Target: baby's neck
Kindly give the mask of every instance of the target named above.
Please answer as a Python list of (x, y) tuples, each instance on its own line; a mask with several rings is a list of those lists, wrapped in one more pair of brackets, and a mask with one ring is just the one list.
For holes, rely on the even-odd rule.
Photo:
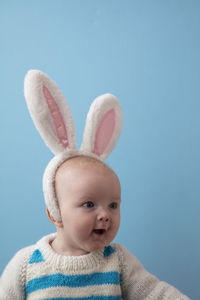
[(51, 240), (50, 245), (55, 252), (60, 255), (67, 256), (80, 256), (85, 255), (90, 253), (80, 249), (75, 249), (71, 247), (68, 246), (64, 239), (57, 234), (56, 238), (52, 241)]

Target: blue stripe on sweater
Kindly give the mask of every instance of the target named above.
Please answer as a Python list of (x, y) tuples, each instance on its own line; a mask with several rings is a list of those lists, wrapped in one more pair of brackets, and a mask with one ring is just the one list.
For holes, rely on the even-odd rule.
[(26, 295), (31, 293), (37, 290), (54, 287), (69, 287), (73, 288), (90, 286), (95, 285), (112, 284), (116, 285), (120, 284), (120, 277), (118, 272), (114, 271), (113, 272), (97, 273), (88, 274), (80, 275), (64, 275), (60, 273), (50, 275), (46, 275), (41, 277), (30, 280), (26, 285)]
[(42, 300), (119, 300), (123, 299), (121, 297), (121, 295), (116, 295), (118, 296), (94, 296), (78, 298), (57, 298), (59, 297), (55, 298), (46, 298)]

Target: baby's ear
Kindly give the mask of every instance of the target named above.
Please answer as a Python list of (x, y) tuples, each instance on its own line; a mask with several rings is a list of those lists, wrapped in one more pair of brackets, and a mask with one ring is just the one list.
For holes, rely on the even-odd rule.
[(110, 94), (105, 94), (96, 98), (93, 102), (91, 106), (87, 116), (85, 129), (83, 137), (83, 142), (81, 148), (82, 150), (93, 153), (100, 157), (103, 161), (111, 153), (115, 146), (118, 140), (119, 136), (121, 132), (122, 124), (122, 112), (121, 107), (116, 97)]
[(56, 227), (61, 228), (63, 227), (63, 225), (62, 221), (56, 221), (51, 215), (47, 207), (46, 208), (46, 213), (49, 219)]

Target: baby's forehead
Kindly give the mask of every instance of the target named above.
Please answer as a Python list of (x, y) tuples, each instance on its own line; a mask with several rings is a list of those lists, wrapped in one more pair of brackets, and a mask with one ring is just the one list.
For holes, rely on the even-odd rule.
[(120, 192), (121, 194), (121, 185), (118, 177), (114, 171), (106, 164), (102, 161), (88, 157), (74, 157), (76, 158), (71, 158), (64, 162), (58, 169), (56, 173), (55, 180), (55, 188), (59, 202), (70, 190), (74, 192), (78, 190), (78, 194), (84, 193), (92, 195), (97, 193), (97, 190), (99, 195), (106, 192), (113, 193), (117, 198)]
[(73, 170), (75, 168), (76, 170), (80, 168), (81, 169), (83, 168), (89, 170), (94, 171), (94, 170), (98, 172), (100, 170), (106, 173), (111, 173), (115, 175), (117, 178), (117, 176), (112, 168), (111, 168), (106, 164), (102, 161), (88, 156), (75, 156), (77, 157), (73, 157), (67, 160), (59, 166), (58, 170), (56, 172), (56, 177), (60, 177), (61, 176), (67, 171)]

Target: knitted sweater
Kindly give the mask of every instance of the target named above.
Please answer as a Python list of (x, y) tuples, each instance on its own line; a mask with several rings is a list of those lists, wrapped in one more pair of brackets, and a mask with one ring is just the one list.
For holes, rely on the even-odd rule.
[(162, 300), (188, 300), (189, 298), (183, 295), (173, 287), (164, 282), (159, 281), (156, 277), (147, 272), (136, 258), (122, 246), (118, 244), (113, 244), (106, 247), (101, 251), (92, 252), (86, 255), (80, 256), (63, 256), (54, 252), (49, 243), (55, 238), (55, 233), (42, 238), (36, 244), (23, 249), (18, 252), (9, 263), (4, 271), (0, 280), (0, 300), (44, 299), (93, 300)]

